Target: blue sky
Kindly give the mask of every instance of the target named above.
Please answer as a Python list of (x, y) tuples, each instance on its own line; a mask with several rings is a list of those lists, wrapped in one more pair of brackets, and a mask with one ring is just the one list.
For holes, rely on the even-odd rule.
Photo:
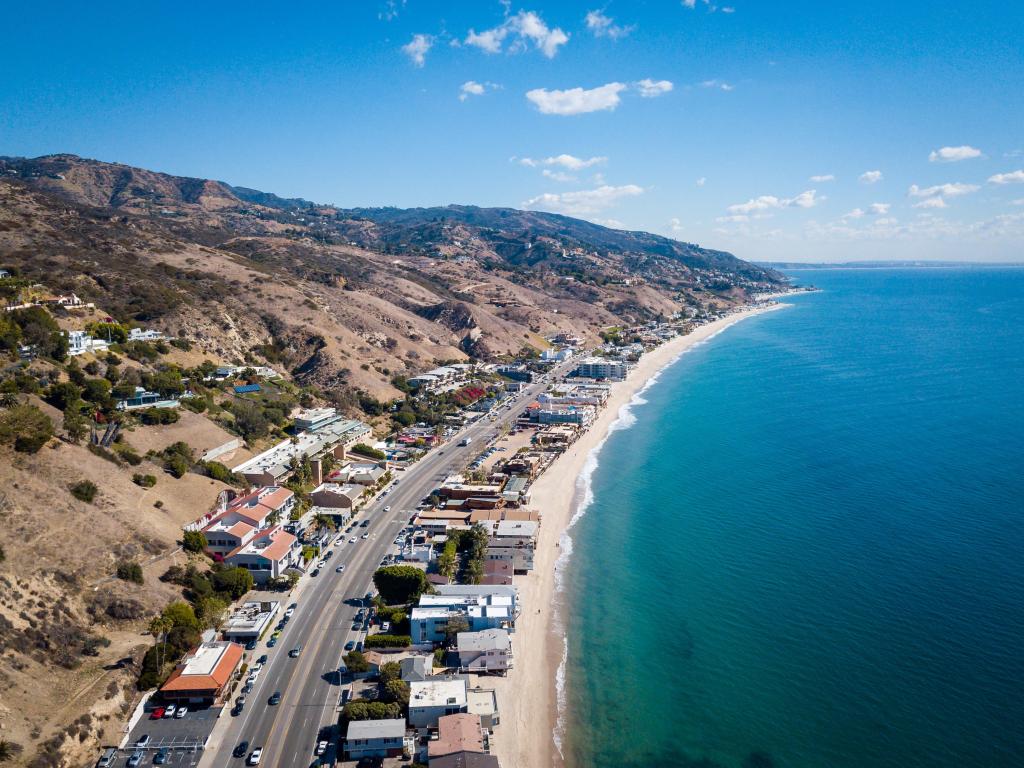
[(8, 9), (0, 58), (0, 154), (31, 156), (67, 152), (349, 206), (468, 204), (536, 207), (730, 250), (747, 259), (826, 260), (912, 258), (1024, 261), (1024, 4), (1013, 2), (767, 2), (763, 0), (650, 0), (629, 2), (445, 2), (368, 0), (294, 6), (278, 3), (31, 3)]

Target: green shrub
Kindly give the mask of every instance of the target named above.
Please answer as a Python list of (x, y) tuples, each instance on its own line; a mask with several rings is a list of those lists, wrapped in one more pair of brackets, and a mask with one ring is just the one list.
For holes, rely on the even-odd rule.
[(197, 553), (204, 551), (206, 547), (206, 541), (204, 535), (199, 531), (185, 531), (183, 537), (183, 548), (185, 551)]
[(353, 446), (350, 451), (352, 453), (356, 453), (361, 455), (379, 460), (386, 460), (386, 455), (384, 452), (374, 449), (364, 444), (360, 443)]
[(369, 670), (370, 666), (363, 653), (354, 650), (347, 653), (343, 658), (344, 663), (349, 671), (357, 673), (365, 672)]
[(142, 568), (138, 562), (132, 561), (120, 561), (116, 567), (116, 575), (119, 579), (135, 583), (140, 585), (144, 583), (144, 578)]
[(208, 404), (204, 398), (196, 397), (190, 397), (188, 398), (184, 398), (180, 401), (181, 405), (189, 410), (197, 413), (201, 413), (207, 410)]
[(0, 415), (0, 442), (8, 443), (12, 441), (14, 449), (19, 452), (30, 453), (36, 453), (48, 442), (53, 435), (53, 425), (49, 418), (37, 407), (26, 404), (18, 404), (3, 411)]
[(144, 488), (151, 488), (156, 485), (157, 479), (155, 476), (149, 474), (135, 473), (133, 476), (133, 482), (137, 485)]
[(408, 635), (374, 634), (366, 637), (364, 645), (368, 648), (404, 648), (412, 645), (412, 638)]
[(234, 473), (223, 464), (215, 461), (201, 462), (200, 465), (207, 476), (213, 479), (228, 484), (238, 486), (245, 485), (246, 481), (242, 476)]
[(87, 480), (83, 480), (69, 487), (70, 493), (78, 500), (88, 503), (92, 503), (96, 496), (98, 491), (97, 486), (91, 481)]
[(422, 593), (428, 590), (428, 584), (425, 572), (413, 566), (396, 565), (378, 568), (373, 575), (373, 582), (384, 602), (389, 605), (403, 605), (416, 601)]

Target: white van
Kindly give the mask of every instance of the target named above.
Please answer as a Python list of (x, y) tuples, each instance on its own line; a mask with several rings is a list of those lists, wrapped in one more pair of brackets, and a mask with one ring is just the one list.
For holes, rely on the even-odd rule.
[(96, 765), (99, 768), (111, 768), (115, 763), (117, 756), (117, 748), (109, 747), (104, 750)]

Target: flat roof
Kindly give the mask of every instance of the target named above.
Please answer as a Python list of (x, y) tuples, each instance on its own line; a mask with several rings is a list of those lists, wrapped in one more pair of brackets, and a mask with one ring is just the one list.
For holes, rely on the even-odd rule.
[(466, 680), (461, 678), (451, 679), (432, 678), (422, 681), (413, 681), (409, 684), (410, 688), (409, 707), (421, 707), (461, 705), (466, 703), (467, 685)]
[(385, 719), (383, 720), (361, 720), (351, 721), (348, 725), (346, 736), (346, 740), (391, 739), (404, 738), (406, 729), (406, 721), (402, 719)]

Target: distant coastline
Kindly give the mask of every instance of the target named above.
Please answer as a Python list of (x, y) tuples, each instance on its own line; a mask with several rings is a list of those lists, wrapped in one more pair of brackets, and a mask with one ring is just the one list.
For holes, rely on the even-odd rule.
[(866, 261), (828, 262), (752, 262), (759, 266), (783, 271), (824, 270), (876, 269), (987, 269), (1020, 268), (1024, 267), (1024, 262), (980, 262), (916, 260), (898, 261), (878, 261), (864, 260)]

